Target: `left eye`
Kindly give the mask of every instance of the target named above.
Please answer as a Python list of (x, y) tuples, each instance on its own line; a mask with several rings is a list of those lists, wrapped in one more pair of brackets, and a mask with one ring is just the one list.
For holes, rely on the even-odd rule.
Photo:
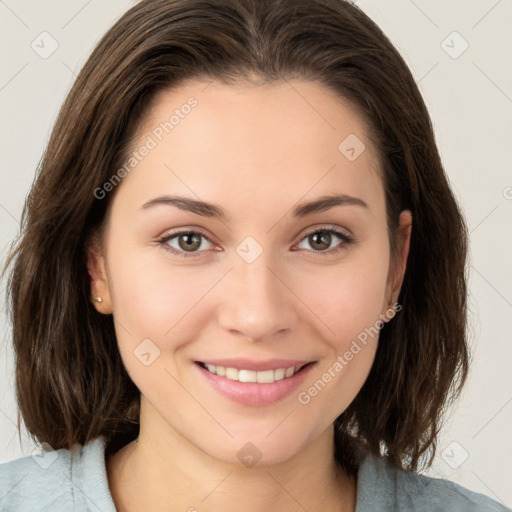
[[(315, 252), (334, 252), (341, 249), (345, 244), (349, 243), (353, 240), (349, 236), (337, 230), (330, 228), (326, 228), (322, 229), (319, 229), (308, 234), (301, 240), (301, 243), (308, 242)], [(333, 248), (329, 247), (333, 241), (333, 237), (341, 240), (345, 243)], [(298, 247), (303, 248), (299, 245)]]

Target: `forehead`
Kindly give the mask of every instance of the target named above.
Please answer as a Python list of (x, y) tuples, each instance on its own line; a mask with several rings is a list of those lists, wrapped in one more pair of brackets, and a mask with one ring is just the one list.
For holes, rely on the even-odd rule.
[(323, 194), (332, 190), (365, 198), (369, 203), (382, 198), (378, 158), (367, 134), (363, 119), (349, 102), (338, 97), (319, 82), (283, 80), (269, 85), (255, 85), (242, 82), (234, 86), (214, 81), (194, 81), (158, 92), (139, 125), (131, 152), (137, 151), (146, 144), (152, 147), (123, 181), (121, 188), (130, 188), (133, 201), (167, 191), (188, 193), (203, 198), (222, 198), (249, 207), (262, 200), (295, 203), (303, 196)]

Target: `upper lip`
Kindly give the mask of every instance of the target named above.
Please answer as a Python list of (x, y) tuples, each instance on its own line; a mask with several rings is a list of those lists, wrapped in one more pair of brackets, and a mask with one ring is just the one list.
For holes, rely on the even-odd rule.
[(241, 358), (234, 359), (210, 359), (196, 362), (229, 368), (244, 369), (255, 371), (275, 370), (280, 368), (301, 367), (313, 361), (296, 360), (288, 359), (275, 359), (263, 361), (258, 361)]

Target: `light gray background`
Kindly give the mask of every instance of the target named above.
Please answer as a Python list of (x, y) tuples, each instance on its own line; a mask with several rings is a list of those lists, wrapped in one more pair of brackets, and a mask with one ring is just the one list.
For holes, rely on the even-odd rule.
[[(471, 234), (470, 299), (470, 328), (474, 359), (469, 381), (462, 396), (443, 429), (435, 462), (427, 474), (447, 478), (512, 506), (510, 479), (512, 472), (512, 389), (510, 321), (512, 317), (512, 272), (510, 262), (512, 251), (512, 66), (512, 0), (449, 1), (441, 0), (362, 0), (356, 2), (388, 35), (407, 61), (419, 85), (431, 114), (441, 155), (452, 186), (463, 207)], [(136, 2), (125, 0), (46, 0), (0, 0), (0, 38), (1, 42), (0, 95), (1, 120), (0, 129), (0, 262), (4, 262), (8, 245), (17, 232), (23, 201), (28, 192), (61, 103), (96, 42), (118, 17)], [(9, 328), (5, 314), (5, 285), (2, 281), (0, 322), (2, 341), (0, 352), (0, 463), (30, 453), (35, 447), (24, 433), (21, 447), (16, 434), (16, 408), (13, 387), (13, 370)], [(59, 45), (55, 52), (44, 59), (30, 47), (34, 40), (42, 52), (51, 50), (51, 40), (41, 33), (47, 31)]]

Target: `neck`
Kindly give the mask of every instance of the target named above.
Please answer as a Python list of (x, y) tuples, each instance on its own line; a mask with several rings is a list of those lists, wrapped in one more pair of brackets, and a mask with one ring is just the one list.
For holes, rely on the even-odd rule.
[(247, 467), (228, 463), (215, 459), (192, 444), (177, 432), (167, 428), (164, 435), (142, 422), (139, 438), (106, 459), (107, 473), (112, 496), (119, 512), (178, 510), (193, 512), (206, 509), (212, 512), (231, 510), (236, 503), (247, 512), (257, 512), (269, 510), (294, 510), (304, 509), (310, 511), (354, 511), (356, 500), (356, 477), (343, 472), (335, 462), (333, 439), (334, 431), (332, 425), (304, 449), (289, 459), (273, 465)]

